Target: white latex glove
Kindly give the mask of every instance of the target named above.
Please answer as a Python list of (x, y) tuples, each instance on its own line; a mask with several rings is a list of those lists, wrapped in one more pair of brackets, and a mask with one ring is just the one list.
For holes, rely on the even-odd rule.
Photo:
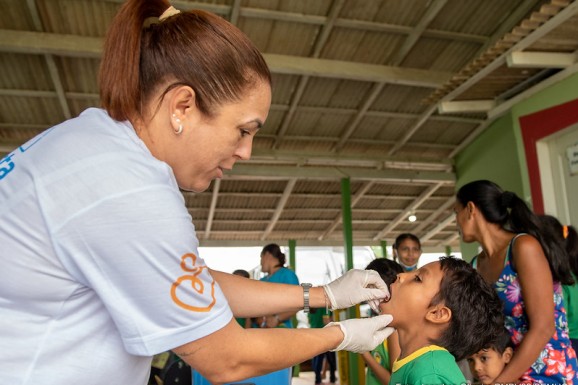
[(386, 314), (369, 318), (355, 319), (350, 319), (338, 322), (331, 322), (326, 327), (338, 325), (341, 329), (344, 335), (344, 339), (334, 351), (343, 350), (359, 353), (370, 351), (374, 349), (394, 332), (395, 328), (387, 327), (394, 318), (390, 315)]
[(378, 304), (382, 301), (389, 297), (389, 291), (386, 284), (381, 278), (377, 272), (373, 270), (365, 270), (353, 269), (337, 279), (324, 286), (323, 287), (330, 303), (331, 310), (341, 309), (350, 307), (359, 303), (367, 301), (375, 312), (379, 314)]

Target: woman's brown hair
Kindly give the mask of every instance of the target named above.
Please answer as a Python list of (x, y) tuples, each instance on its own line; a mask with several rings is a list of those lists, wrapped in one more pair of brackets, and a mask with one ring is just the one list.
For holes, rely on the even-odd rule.
[(127, 0), (113, 20), (106, 37), (100, 69), (99, 84), (102, 107), (116, 120), (126, 120), (130, 118), (143, 117), (144, 109), (151, 101), (151, 97), (161, 85), (167, 84), (161, 98), (171, 89), (180, 85), (189, 85), (195, 92), (196, 105), (202, 113), (210, 116), (216, 107), (224, 103), (237, 101), (245, 91), (259, 80), (271, 81), (270, 72), (261, 54), (249, 39), (237, 28), (219, 16), (199, 10), (182, 12), (159, 21), (158, 17), (171, 5), (165, 0)]

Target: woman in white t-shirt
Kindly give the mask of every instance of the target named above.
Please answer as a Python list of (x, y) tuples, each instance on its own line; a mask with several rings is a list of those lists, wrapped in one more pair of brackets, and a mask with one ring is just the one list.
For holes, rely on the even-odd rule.
[(288, 367), (328, 350), (341, 349), (359, 352), (371, 350), (389, 335), (389, 316), (344, 321), (321, 329), (242, 329), (233, 317), (251, 317), (317, 307), (344, 308), (363, 301), (382, 299), (388, 295), (386, 286), (376, 273), (354, 270), (324, 287), (313, 287), (267, 283), (209, 270), (198, 254), (198, 241), (180, 189), (201, 192), (239, 160), (250, 158), (253, 137), (266, 120), (271, 101), (271, 77), (263, 57), (244, 34), (220, 17), (201, 11), (178, 12), (164, 0), (130, 0), (123, 5), (111, 25), (105, 43), (100, 72), (101, 109), (93, 108), (40, 134), (0, 160), (0, 238), (2, 265), (0, 272), (0, 384), (145, 384), (153, 355), (171, 349), (211, 382), (229, 382)]

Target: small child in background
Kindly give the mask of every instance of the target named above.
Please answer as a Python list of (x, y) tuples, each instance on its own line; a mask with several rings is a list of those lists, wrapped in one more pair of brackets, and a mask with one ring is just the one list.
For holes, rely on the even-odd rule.
[(504, 328), (498, 338), (486, 347), (468, 357), (467, 360), (476, 383), (487, 384), (493, 384), (495, 380), (512, 358), (513, 352), (513, 344), (511, 340), (509, 332)]
[[(400, 350), (397, 332), (394, 332), (381, 344), (376, 347), (373, 351), (362, 353), (361, 356), (368, 367), (365, 379), (365, 385), (388, 385), (391, 375), (391, 370), (393, 363), (399, 355)], [(384, 258), (379, 258), (374, 260), (367, 265), (366, 270), (374, 270), (378, 272), (388, 287), (397, 279), (397, 274), (402, 273), (404, 270), (400, 264), (394, 261)]]
[(390, 285), (390, 300), (380, 304), (381, 314), (390, 314), (394, 317), (390, 325), (397, 329), (401, 352), (392, 369), (391, 384), (465, 384), (465, 379), (456, 362), (478, 351), (496, 339), (504, 325), (501, 302), (493, 288), (465, 261), (449, 257), (443, 257), (438, 261), (429, 263), (414, 271), (399, 274), (396, 281)]
[[(251, 328), (251, 318), (244, 318), (236, 317), (237, 322), (244, 328), (246, 329)], [(250, 279), (250, 275), (249, 272), (243, 269), (238, 269), (232, 272), (232, 274), (241, 276)]]

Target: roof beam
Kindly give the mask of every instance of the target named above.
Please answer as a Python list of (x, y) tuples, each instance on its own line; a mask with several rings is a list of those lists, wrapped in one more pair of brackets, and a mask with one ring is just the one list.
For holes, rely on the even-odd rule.
[(231, 5), (230, 16), (230, 21), (233, 25), (237, 25), (238, 23), (239, 16), (240, 10), (241, 0), (234, 0), (234, 2), (232, 6)]
[(487, 113), (488, 119), (479, 125), (450, 153), (449, 157), (452, 158), (460, 152), (491, 125), (495, 119), (499, 117), (505, 113), (516, 104), (528, 98), (546, 88), (561, 81), (578, 72), (578, 63), (577, 63), (551, 76), (527, 90), (517, 95), (498, 105)]
[[(310, 79), (310, 75), (304, 74), (299, 80), (296, 91), (293, 94), (290, 106), (288, 111), (285, 115), (276, 136), (272, 148), (277, 149), (284, 137), (292, 121), (300, 101)], [(327, 21), (322, 27), (311, 53), (311, 58), (318, 58), (332, 30), (336, 19), (344, 4), (344, 0), (338, 0), (332, 4)]]
[[(574, 2), (529, 35), (522, 39), (505, 53), (500, 56), (479, 71), (444, 97), (440, 102), (453, 100), (458, 96), (472, 87), (481, 79), (505, 63), (505, 58), (509, 52), (520, 51), (528, 47), (542, 37), (570, 18), (577, 12), (578, 2)], [(479, 55), (486, 51), (496, 40), (502, 37), (504, 33), (512, 28), (511, 23), (516, 24), (535, 4), (537, 0), (526, 0), (508, 19), (478, 53)], [(409, 140), (423, 125), (437, 109), (437, 105), (432, 105), (429, 109), (425, 111), (416, 123), (396, 145), (387, 154), (392, 155), (405, 145)], [(469, 142), (483, 131), (488, 124), (488, 120), (480, 124), (468, 138)], [(453, 157), (464, 147), (462, 142), (459, 146), (450, 153), (449, 157)]]
[[(0, 96), (35, 97), (57, 97), (57, 93), (52, 91), (25, 89), (4, 89), (0, 88)], [(296, 111), (327, 114), (354, 115), (358, 110), (354, 109), (313, 106), (298, 106)], [(387, 111), (370, 111), (366, 112), (365, 117), (373, 117), (397, 119), (417, 119), (419, 114)], [(431, 116), (430, 120), (435, 121), (439, 121), (470, 124), (480, 124), (484, 119), (458, 116)], [(65, 95), (67, 99), (99, 99), (99, 95), (96, 93), (70, 92), (66, 92)], [(272, 104), (270, 108), (273, 111), (285, 111), (289, 109), (290, 105)]]
[(507, 33), (511, 31), (515, 26), (519, 24), (521, 19), (525, 17), (535, 6), (540, 0), (525, 0), (522, 4), (518, 5), (514, 10), (507, 18), (507, 19), (496, 24), (497, 28), (492, 35), (482, 47), (478, 51), (473, 57), (477, 57), (481, 55), (500, 39)]
[(256, 178), (260, 179), (281, 180), (291, 178), (295, 178), (315, 180), (333, 180), (345, 178), (350, 178), (353, 180), (370, 180), (385, 182), (389, 181), (404, 182), (446, 183), (455, 184), (455, 174), (448, 172), (416, 171), (406, 170), (381, 170), (357, 168), (338, 167), (303, 167), (268, 165), (268, 166), (253, 164), (237, 164), (234, 168), (226, 173), (226, 177), (232, 177), (235, 179), (251, 179)]
[(492, 100), (467, 100), (465, 101), (442, 101), (438, 106), (438, 111), (440, 114), (465, 113), (485, 113), (487, 112), (496, 106), (496, 101)]
[[(239, 234), (231, 231), (223, 231), (221, 232), (215, 232), (216, 236), (212, 239), (208, 240), (199, 240), (199, 247), (262, 247), (264, 242), (256, 238), (261, 232), (257, 231), (247, 232), (247, 236), (256, 237), (252, 240), (244, 239), (239, 239)], [(297, 247), (311, 246), (316, 247), (322, 246), (343, 247), (343, 239), (329, 239), (320, 241), (315, 238), (307, 238), (313, 236), (309, 233), (302, 232), (302, 238), (297, 241)], [(380, 246), (380, 241), (375, 241), (369, 238), (361, 237), (355, 239), (355, 246)], [(445, 253), (445, 244), (443, 247), (427, 246), (422, 245), (422, 252), (430, 252)], [(287, 243), (287, 238), (271, 238), (267, 241), (283, 245)], [(217, 237), (224, 239), (215, 239)]]
[[(273, 54), (262, 54), (273, 73), (310, 76), (373, 82), (381, 82), (411, 86), (437, 88), (450, 79), (452, 74), (448, 72), (401, 68), (397, 67), (332, 60)], [(47, 54), (65, 56), (101, 58), (103, 39), (99, 38), (60, 34), (0, 29), (0, 51), (27, 54)]]
[(452, 159), (440, 159), (403, 157), (399, 156), (395, 157), (368, 155), (361, 156), (359, 155), (313, 152), (287, 151), (260, 149), (254, 149), (251, 155), (251, 161), (260, 161), (275, 160), (303, 164), (309, 161), (313, 161), (318, 164), (336, 164), (336, 163), (356, 165), (360, 166), (363, 165), (377, 167), (395, 166), (398, 168), (423, 168), (443, 170), (451, 170), (454, 163)]
[(413, 211), (433, 194), (436, 190), (440, 188), (443, 184), (439, 183), (434, 185), (430, 186), (426, 189), (405, 209), (400, 212), (396, 218), (389, 223), (386, 227), (373, 237), (374, 241), (380, 239), (385, 235), (391, 231), (401, 222), (406, 218), (409, 212)]
[(447, 201), (437, 208), (434, 212), (429, 215), (427, 219), (420, 221), (420, 223), (414, 230), (413, 228), (414, 233), (418, 234), (427, 226), (439, 217), (439, 215), (449, 209), (455, 203), (456, 199), (453, 195)]
[(204, 238), (207, 239), (209, 238), (214, 217), (219, 193), (221, 183), (221, 179), (215, 179), (213, 188), (210, 207), (204, 234)]
[(428, 2), (428, 9), (412, 30), (401, 47), (397, 50), (397, 54), (393, 60), (392, 65), (400, 65), (423, 34), (426, 28), (435, 18), (446, 4), (448, 0), (436, 0), (432, 2)]
[(457, 240), (460, 236), (458, 232), (455, 233), (444, 240), (443, 240), (438, 243), (439, 246), (445, 246), (452, 243)]
[(578, 2), (573, 2), (537, 29), (532, 32), (509, 49), (480, 70), (441, 99), (444, 101), (452, 100), (475, 85), (479, 81), (491, 73), (498, 68), (506, 63), (506, 59), (511, 52), (522, 51), (552, 31), (557, 27), (571, 18), (578, 13)]
[[(353, 209), (355, 206), (361, 199), (365, 194), (375, 183), (373, 180), (369, 182), (364, 184), (360, 190), (356, 193), (351, 201), (351, 208)], [(324, 233), (324, 234), (317, 238), (321, 241), (324, 239), (335, 230), (335, 229), (342, 221), (342, 213), (340, 212), (334, 219), (331, 224)]]
[(382, 82), (409, 86), (422, 87), (437, 88), (451, 78), (451, 74), (447, 72), (402, 68), (391, 66), (369, 64), (313, 58), (298, 57), (294, 56), (271, 54), (264, 54), (265, 59), (273, 72), (277, 73), (293, 75), (302, 75), (351, 80), (374, 82)]
[(267, 238), (275, 227), (291, 194), (294, 188), (297, 181), (297, 178), (291, 178), (288, 182), (284, 190), (283, 194), (278, 203), (275, 212), (263, 234), (262, 234), (260, 239), (263, 241)]
[(349, 125), (341, 136), (338, 142), (332, 147), (331, 151), (337, 151), (341, 150), (346, 141), (348, 140), (364, 117), (367, 111), (381, 93), (386, 83), (380, 82), (382, 83), (375, 83), (367, 96), (364, 101), (362, 105)]
[[(318, 25), (322, 25), (326, 23), (327, 17), (324, 16), (282, 11), (261, 9), (248, 7), (241, 7), (239, 10), (240, 16), (248, 18), (255, 18), (303, 24)], [(334, 25), (341, 28), (357, 29), (378, 32), (405, 34), (410, 35), (413, 29), (407, 26), (377, 22), (349, 19), (337, 18)], [(451, 40), (470, 42), (484, 44), (489, 40), (486, 36), (439, 30), (431, 29), (427, 29), (423, 31), (423, 35), (428, 37)], [(225, 16), (231, 14), (231, 6), (216, 4), (174, 0), (172, 2), (175, 7), (182, 10), (191, 9), (201, 9)], [(125, 0), (108, 0), (121, 3)], [(537, 0), (530, 0), (534, 2)]]
[[(67, 100), (66, 100), (64, 88), (53, 56), (49, 54), (45, 54), (44, 56), (50, 77), (56, 93), (58, 101), (61, 107), (63, 115), (65, 119), (70, 119), (72, 116)], [(35, 29), (40, 32), (44, 30), (38, 10), (35, 1), (31, 0), (26, 0), (27, 7), (32, 18)]]
[(420, 241), (424, 242), (428, 240), (435, 235), (440, 231), (446, 227), (455, 220), (455, 214), (452, 213), (452, 214), (447, 217), (421, 237), (420, 236)]
[(576, 53), (539, 52), (530, 52), (516, 51), (508, 54), (506, 59), (508, 67), (513, 68), (566, 68), (576, 63)]

